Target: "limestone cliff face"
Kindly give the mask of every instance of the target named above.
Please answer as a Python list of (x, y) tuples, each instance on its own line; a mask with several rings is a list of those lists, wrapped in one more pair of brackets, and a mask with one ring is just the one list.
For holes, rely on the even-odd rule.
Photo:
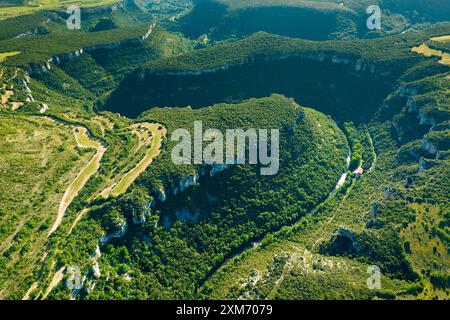
[(128, 228), (128, 225), (125, 219), (119, 223), (115, 232), (108, 234), (105, 235), (100, 238), (100, 244), (103, 245), (107, 244), (110, 241), (115, 238), (120, 238), (124, 236)]
[(147, 31), (141, 38), (142, 41), (146, 40), (153, 32), (154, 31), (156, 26), (156, 22), (152, 23)]
[(414, 96), (418, 94), (418, 90), (416, 88), (405, 85), (403, 85), (399, 87), (399, 95), (402, 97), (410, 97)]
[(155, 204), (155, 200), (153, 199), (152, 199), (148, 201), (143, 211), (138, 216), (134, 216), (132, 217), (132, 221), (134, 225), (144, 224), (147, 220), (147, 217), (151, 215), (152, 214), (152, 210)]
[(321, 244), (320, 249), (321, 253), (325, 253), (333, 255), (342, 254), (360, 254), (361, 248), (358, 242), (358, 234), (351, 230), (344, 227), (339, 227), (332, 235), (329, 241)]
[[(217, 174), (232, 167), (228, 164), (215, 164), (213, 165), (205, 165), (200, 167), (196, 172), (181, 179), (176, 183), (174, 187), (168, 187), (165, 189), (161, 187), (154, 190), (153, 196), (155, 197), (148, 209), (151, 211), (150, 207), (153, 207), (158, 201), (163, 202), (167, 201), (167, 195), (175, 195), (183, 193), (188, 189), (197, 185), (199, 181), (200, 177), (206, 176), (213, 177)], [(198, 209), (195, 209), (193, 213), (187, 208), (183, 207), (176, 210), (175, 217), (179, 220), (183, 221), (198, 222), (200, 218), (200, 213)], [(172, 224), (172, 221), (166, 216), (157, 223), (169, 228)], [(207, 193), (206, 195), (210, 202), (213, 203), (219, 199), (213, 197)], [(141, 219), (140, 221), (136, 221), (137, 224), (143, 223)]]
[[(178, 186), (172, 189), (171, 193), (175, 195), (186, 190), (191, 187), (197, 185), (200, 177), (204, 176), (208, 176), (212, 177), (221, 172), (230, 168), (232, 166), (229, 164), (214, 164), (212, 165), (206, 165), (201, 167), (196, 173), (186, 177), (178, 182)], [(165, 197), (165, 192), (163, 196)]]
[(161, 187), (155, 190), (156, 198), (158, 201), (165, 202), (167, 199), (166, 191), (165, 191), (164, 187), (161, 186)]
[(417, 103), (416, 98), (419, 94), (416, 88), (404, 85), (399, 88), (399, 93), (400, 97), (407, 97), (407, 103), (406, 105), (408, 112), (418, 112), (419, 125), (424, 125), (435, 126), (438, 122), (432, 115), (424, 111), (422, 106)]
[(212, 165), (209, 171), (210, 178), (211, 177), (212, 177), (218, 173), (219, 173), (229, 168), (231, 166), (228, 164), (215, 164), (213, 165)]
[(89, 46), (82, 48), (80, 48), (72, 52), (60, 54), (49, 58), (46, 62), (36, 65), (30, 67), (27, 72), (31, 75), (34, 74), (41, 74), (50, 71), (53, 65), (58, 65), (65, 62), (73, 61), (86, 52), (91, 52), (102, 49), (111, 50), (119, 47), (126, 44), (138, 44), (142, 43), (152, 34), (156, 27), (156, 23), (152, 23), (143, 36), (133, 39), (127, 39), (125, 40), (107, 44), (101, 44)]
[(421, 157), (419, 161), (419, 167), (418, 172), (420, 173), (425, 171), (437, 165), (439, 163), (435, 160), (431, 159), (427, 159), (423, 157)]
[(182, 193), (183, 192), (190, 187), (193, 186), (197, 185), (199, 177), (199, 175), (197, 172), (196, 174), (189, 176), (179, 181), (178, 186), (173, 189), (172, 192), (175, 196), (176, 195), (181, 192)]
[[(429, 132), (423, 135), (420, 147), (427, 155), (426, 157), (421, 157), (418, 164), (419, 170), (418, 168), (419, 173), (429, 169), (435, 164), (435, 161), (441, 159), (447, 150), (439, 150), (439, 146), (429, 139), (429, 134), (436, 131), (442, 131), (448, 129), (448, 125), (446, 124), (449, 120), (447, 115), (433, 107), (427, 107), (428, 105), (427, 99), (423, 100), (423, 95), (434, 92), (421, 92), (411, 84), (400, 86), (397, 92), (398, 96), (402, 97), (407, 99), (405, 107), (408, 113), (417, 113), (417, 122), (408, 122), (409, 129), (421, 126), (429, 127)], [(395, 118), (393, 121), (393, 126), (398, 134), (400, 142), (402, 141), (402, 133), (404, 129)], [(436, 93), (438, 96), (439, 92)]]
[(176, 218), (181, 221), (196, 223), (198, 223), (200, 219), (200, 210), (197, 208), (192, 214), (191, 211), (187, 208), (185, 207), (180, 210), (177, 210), (175, 213)]
[[(295, 52), (291, 53), (278, 55), (268, 55), (263, 58), (265, 62), (286, 60), (293, 57), (308, 60), (312, 60), (322, 62), (327, 62), (335, 64), (339, 64), (348, 65), (353, 70), (357, 72), (367, 73), (382, 78), (389, 76), (391, 72), (389, 69), (381, 67), (370, 61), (359, 58), (347, 56), (342, 56), (326, 52), (311, 52), (307, 53), (301, 52)], [(183, 70), (179, 71), (148, 71), (146, 75), (158, 75), (181, 76), (199, 76), (205, 74), (209, 74), (227, 70), (233, 67), (238, 67), (255, 62), (255, 56), (247, 56), (249, 57), (227, 63), (223, 65), (212, 68), (207, 68), (196, 71)]]
[[(20, 34), (14, 37), (17, 39), (33, 36), (40, 35), (48, 33), (48, 31), (42, 28), (35, 28), (31, 30)], [(50, 19), (47, 19), (46, 23), (49, 23), (50, 21)]]
[(132, 40), (128, 40), (114, 43), (110, 44), (98, 45), (90, 46), (85, 48), (81, 48), (72, 52), (62, 54), (49, 58), (45, 63), (33, 66), (29, 68), (27, 72), (31, 75), (36, 74), (40, 74), (48, 72), (52, 69), (52, 66), (62, 64), (62, 63), (72, 61), (76, 59), (86, 52), (91, 52), (102, 49), (106, 49), (110, 50), (118, 47), (124, 44), (133, 43), (138, 43), (142, 40), (138, 39), (134, 39)]
[(425, 137), (422, 141), (422, 146), (421, 146), (423, 150), (427, 151), (429, 154), (433, 155), (437, 155), (438, 151), (439, 151), (437, 147), (427, 138)]
[(27, 95), (27, 97), (26, 101), (29, 102), (34, 102), (35, 100), (32, 94), (32, 92), (30, 88), (29, 87), (31, 80), (27, 72), (26, 74), (25, 72), (24, 77), (20, 82), (22, 86), (23, 90)]
[(93, 264), (92, 268), (93, 274), (95, 278), (100, 278), (101, 274), (100, 268), (99, 265), (98, 260), (101, 256), (101, 254), (100, 247), (97, 245), (96, 249), (92, 255), (92, 260)]

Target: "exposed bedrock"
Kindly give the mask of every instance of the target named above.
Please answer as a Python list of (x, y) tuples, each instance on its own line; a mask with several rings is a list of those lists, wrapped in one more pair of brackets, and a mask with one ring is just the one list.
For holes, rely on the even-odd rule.
[(276, 93), (292, 97), (303, 105), (312, 107), (340, 119), (367, 120), (380, 106), (392, 87), (384, 79), (386, 75), (373, 64), (366, 61), (318, 53), (299, 56), (269, 57), (256, 58), (198, 72), (172, 72), (162, 73), (138, 71), (129, 75), (112, 95), (105, 105), (105, 109), (131, 117), (135, 117), (149, 108), (161, 106), (191, 106), (195, 108), (208, 106), (222, 102), (235, 102), (250, 98), (264, 97)]
[(358, 32), (358, 24), (365, 22), (364, 18), (358, 23), (357, 15), (348, 10), (328, 10), (324, 8), (322, 10), (305, 7), (296, 7), (283, 5), (267, 7), (263, 6), (234, 10), (230, 10), (227, 6), (214, 1), (198, 1), (192, 12), (178, 20), (182, 23), (182, 30), (187, 36), (196, 38), (202, 34), (209, 32), (212, 38), (223, 39), (232, 36), (245, 36), (261, 30), (272, 33), (286, 36), (317, 40), (324, 40), (339, 37), (356, 37)]
[(57, 65), (61, 64), (65, 62), (73, 61), (86, 52), (91, 52), (103, 49), (104, 50), (111, 50), (127, 44), (140, 44), (148, 38), (152, 33), (156, 27), (156, 23), (152, 23), (144, 34), (140, 38), (128, 39), (112, 43), (106, 44), (101, 44), (89, 46), (82, 48), (76, 50), (72, 52), (59, 54), (49, 58), (46, 62), (38, 64), (34, 64), (28, 68), (27, 73), (32, 75), (33, 74), (40, 74), (45, 73), (51, 70), (53, 65)]

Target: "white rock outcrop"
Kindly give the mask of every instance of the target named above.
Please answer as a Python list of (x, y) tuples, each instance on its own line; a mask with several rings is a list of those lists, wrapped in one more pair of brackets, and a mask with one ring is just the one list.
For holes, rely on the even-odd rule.
[(120, 225), (117, 231), (111, 234), (109, 234), (105, 235), (100, 238), (100, 244), (103, 245), (107, 244), (108, 242), (114, 238), (120, 238), (124, 236), (128, 228), (128, 225), (126, 221), (123, 221)]
[(421, 144), (422, 149), (426, 151), (430, 154), (435, 155), (437, 154), (439, 150), (438, 149), (428, 138), (424, 138), (422, 141), (422, 146)]

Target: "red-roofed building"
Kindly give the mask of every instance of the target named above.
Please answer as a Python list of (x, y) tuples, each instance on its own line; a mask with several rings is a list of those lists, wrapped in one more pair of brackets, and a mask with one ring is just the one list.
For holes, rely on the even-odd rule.
[(361, 167), (360, 167), (353, 172), (355, 174), (356, 178), (358, 178), (364, 173), (364, 169)]

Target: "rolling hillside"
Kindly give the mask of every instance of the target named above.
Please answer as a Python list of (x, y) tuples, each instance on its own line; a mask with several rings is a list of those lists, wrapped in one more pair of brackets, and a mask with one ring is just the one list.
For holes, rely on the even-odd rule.
[[(208, 300), (212, 299), (291, 300), (449, 299), (450, 64), (449, 55), (450, 22), (446, 1), (402, 0), (374, 1), (382, 7), (385, 27), (379, 32), (368, 32), (365, 25), (368, 1), (290, 0), (214, 0), (153, 2), (138, 0), (121, 2), (104, 1), (46, 1), (4, 1), (0, 6), (0, 293), (0, 299), (24, 300)], [(279, 136), (279, 144), (258, 145), (259, 157), (264, 150), (278, 169), (275, 175), (262, 175), (264, 164), (206, 163), (175, 164), (171, 155), (178, 142), (171, 136), (180, 129), (202, 140), (202, 155), (215, 133), (233, 129), (248, 130), (250, 144), (252, 128), (265, 140)], [(71, 2), (85, 4), (82, 30), (66, 29), (64, 7)], [(380, 287), (368, 286), (368, 270), (380, 270)], [(204, 129), (218, 129), (210, 133), (195, 132), (200, 120)], [(223, 144), (213, 151), (218, 158), (228, 148)], [(199, 146), (184, 155), (192, 161)]]

